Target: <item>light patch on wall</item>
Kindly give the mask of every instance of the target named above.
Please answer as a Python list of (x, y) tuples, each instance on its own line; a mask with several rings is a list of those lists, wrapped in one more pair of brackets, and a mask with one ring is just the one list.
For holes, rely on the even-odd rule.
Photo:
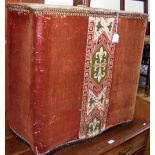
[(91, 0), (91, 2), (90, 6), (96, 8), (113, 9), (111, 10), (120, 10), (120, 0), (107, 0), (109, 1), (105, 0)]
[(144, 2), (142, 1), (137, 1), (129, 0), (125, 0), (125, 9), (126, 11), (139, 12), (144, 13)]
[(73, 4), (73, 0), (45, 0), (45, 4), (59, 5), (68, 5), (72, 6)]
[(150, 21), (150, 0), (148, 0), (148, 12), (149, 16), (148, 21)]

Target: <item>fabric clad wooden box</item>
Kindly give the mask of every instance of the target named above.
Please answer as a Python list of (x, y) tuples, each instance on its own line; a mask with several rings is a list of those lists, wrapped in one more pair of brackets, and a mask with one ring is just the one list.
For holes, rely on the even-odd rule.
[(99, 134), (113, 126), (126, 122), (132, 121), (133, 117), (138, 80), (144, 40), (147, 17), (145, 14), (122, 12), (108, 10), (80, 7), (55, 6), (36, 4), (8, 4), (8, 17), (7, 66), (7, 96), (8, 116), (10, 128), (18, 135), (30, 144), (34, 153), (41, 154), (58, 147), (64, 144), (71, 143), (93, 137)]

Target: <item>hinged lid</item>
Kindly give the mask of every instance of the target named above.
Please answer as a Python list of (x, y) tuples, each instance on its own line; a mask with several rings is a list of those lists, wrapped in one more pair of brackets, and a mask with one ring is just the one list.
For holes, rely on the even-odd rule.
[(106, 9), (92, 8), (80, 6), (75, 6), (53, 5), (46, 4), (28, 3), (11, 3), (9, 4), (8, 5), (8, 10), (11, 11), (26, 12), (36, 14), (44, 14), (51, 15), (55, 15), (78, 16), (88, 16), (99, 17), (103, 16), (112, 17), (117, 16), (115, 15), (119, 14), (119, 17), (128, 18), (139, 18), (139, 19), (143, 18), (147, 18), (149, 16), (146, 14), (133, 12), (121, 11), (112, 10)]

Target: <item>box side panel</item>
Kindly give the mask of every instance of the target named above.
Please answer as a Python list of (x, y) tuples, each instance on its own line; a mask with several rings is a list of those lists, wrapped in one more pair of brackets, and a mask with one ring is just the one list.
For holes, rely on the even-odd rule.
[(6, 56), (7, 62), (6, 67), (7, 75), (6, 73), (7, 85), (7, 94), (6, 94), (8, 109), (7, 107), (7, 112), (9, 124), (12, 129), (18, 134), (25, 139), (31, 144), (33, 140), (32, 135), (32, 112), (33, 106), (30, 101), (31, 95), (31, 67), (32, 43), (32, 37), (33, 39), (32, 32), (32, 17), (31, 15), (26, 13), (8, 12), (8, 25), (7, 52)]
[(140, 67), (143, 48), (146, 25), (146, 20), (142, 19), (130, 19), (120, 18), (119, 20), (118, 27), (118, 31), (120, 38), (119, 42), (116, 46), (115, 53), (113, 71), (113, 76), (109, 106), (109, 110), (107, 120), (107, 128), (114, 125), (124, 122), (131, 121), (133, 117), (136, 96), (139, 77)]
[(34, 93), (35, 102), (34, 117), (34, 129), (35, 141), (34, 152), (45, 152), (55, 147), (70, 141), (78, 139), (82, 101), (83, 82), (84, 72), (84, 68), (85, 54), (87, 34), (88, 24), (88, 17), (72, 16), (62, 16), (34, 15), (35, 17), (36, 26), (35, 31), (36, 35), (35, 46), (36, 47), (34, 55), (35, 57), (35, 62), (34, 76), (33, 83), (35, 88)]

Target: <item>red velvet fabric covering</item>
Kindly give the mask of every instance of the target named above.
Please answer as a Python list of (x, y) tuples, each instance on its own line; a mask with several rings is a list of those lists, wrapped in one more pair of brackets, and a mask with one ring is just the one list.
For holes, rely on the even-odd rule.
[[(7, 112), (10, 126), (14, 131), (28, 142), (29, 142), (32, 148), (35, 153), (43, 153), (68, 142), (79, 139), (79, 135), (81, 114), (84, 75), (85, 55), (89, 16), (80, 16), (48, 15), (14, 11), (8, 11), (8, 25), (7, 58), (7, 64), (6, 68), (7, 74)], [(125, 122), (131, 121), (133, 117), (137, 85), (143, 45), (146, 25), (146, 19), (124, 18), (120, 17), (118, 24), (118, 32), (120, 36), (119, 42), (116, 46), (113, 68), (112, 82), (110, 94), (109, 107), (106, 123), (106, 129), (112, 126)]]

